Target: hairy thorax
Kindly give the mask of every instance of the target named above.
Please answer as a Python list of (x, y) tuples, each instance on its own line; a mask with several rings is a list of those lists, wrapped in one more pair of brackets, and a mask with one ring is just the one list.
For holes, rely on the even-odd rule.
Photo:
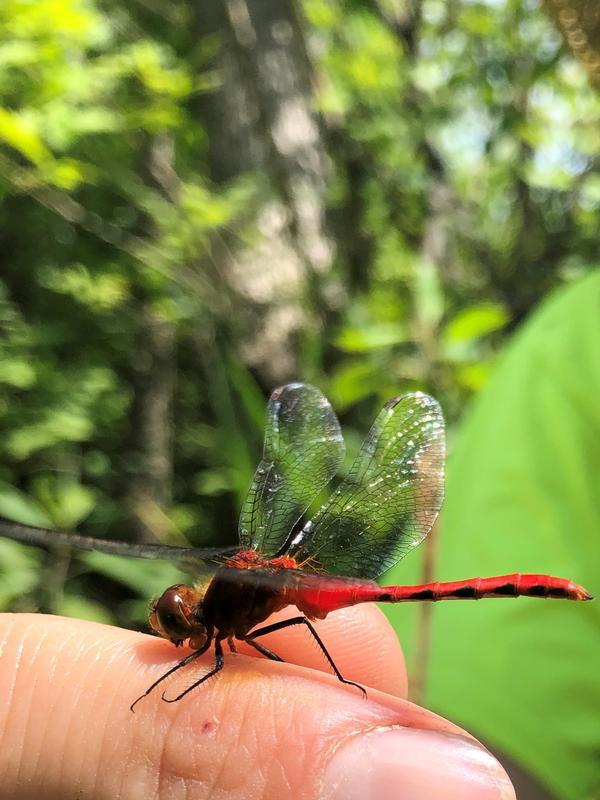
[[(217, 570), (204, 596), (203, 605), (203, 615), (206, 623), (215, 627), (221, 635), (243, 637), (254, 627), (291, 603), (285, 590), (244, 581), (232, 579), (231, 573)], [(225, 570), (260, 570), (274, 573), (279, 569), (297, 569), (296, 560), (287, 556), (269, 560), (263, 558), (255, 551), (241, 551), (226, 563)]]

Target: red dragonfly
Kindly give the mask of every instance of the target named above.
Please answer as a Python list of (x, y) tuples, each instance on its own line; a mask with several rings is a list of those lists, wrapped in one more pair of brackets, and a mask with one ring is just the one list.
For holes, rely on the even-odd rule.
[[(214, 643), (215, 666), (174, 697), (163, 700), (175, 703), (224, 667), (224, 641), (235, 652), (234, 639), (243, 641), (271, 660), (283, 660), (257, 640), (262, 636), (299, 624), (308, 628), (338, 679), (365, 692), (364, 688), (343, 677), (312, 623), (331, 612), (360, 603), (526, 596), (589, 600), (592, 596), (582, 587), (566, 579), (546, 575), (516, 574), (413, 586), (380, 586), (373, 580), (395, 564), (424, 539), (437, 518), (443, 499), (445, 447), (444, 422), (438, 401), (420, 391), (389, 400), (379, 414), (346, 477), (311, 519), (303, 524), (303, 515), (341, 466), (345, 449), (339, 423), (331, 405), (316, 387), (295, 382), (274, 390), (268, 403), (263, 457), (256, 471), (239, 520), (239, 547), (228, 550), (186, 548), (107, 541), (3, 522), (2, 535), (40, 545), (56, 544), (135, 557), (171, 559), (198, 570), (201, 577), (194, 585), (174, 584), (151, 604), (149, 623), (154, 632), (180, 647), (186, 642), (194, 650), (159, 678), (132, 704), (131, 708), (175, 672), (199, 657)], [(273, 613), (291, 605), (300, 613), (289, 619), (261, 626)]]

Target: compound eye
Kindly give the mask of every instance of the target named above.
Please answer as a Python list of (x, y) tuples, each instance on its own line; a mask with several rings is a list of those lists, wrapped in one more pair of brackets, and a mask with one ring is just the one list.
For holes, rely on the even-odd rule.
[(153, 602), (151, 609), (150, 620), (151, 627), (162, 636), (175, 642), (180, 642), (189, 637), (193, 629), (193, 623), (190, 606), (185, 597), (187, 587), (180, 585), (175, 585), (166, 590), (157, 601)]

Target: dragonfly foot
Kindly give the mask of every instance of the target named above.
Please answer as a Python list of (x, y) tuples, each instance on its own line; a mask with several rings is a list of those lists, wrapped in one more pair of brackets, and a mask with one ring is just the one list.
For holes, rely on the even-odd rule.
[(341, 682), (344, 684), (355, 687), (360, 690), (363, 694), (364, 699), (368, 699), (367, 691), (366, 690), (363, 686), (359, 684), (345, 679), (341, 679)]

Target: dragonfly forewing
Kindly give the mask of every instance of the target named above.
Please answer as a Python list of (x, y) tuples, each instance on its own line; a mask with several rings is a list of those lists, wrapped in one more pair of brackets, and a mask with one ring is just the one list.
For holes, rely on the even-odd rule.
[(255, 550), (266, 556), (274, 556), (284, 547), (294, 526), (318, 494), (332, 478), (343, 461), (345, 449), (339, 422), (330, 404), (319, 390), (311, 385), (296, 383), (281, 387), (273, 392), (268, 403), (263, 457), (256, 471), (240, 516), (239, 534), (242, 547)]
[(293, 540), (289, 551), (299, 562), (310, 561), (327, 570), (340, 575), (374, 579), (392, 566), (424, 539), (435, 521), (443, 500), (445, 441), (443, 416), (438, 402), (424, 393), (415, 392), (388, 402), (376, 419), (347, 477), (316, 515)]

